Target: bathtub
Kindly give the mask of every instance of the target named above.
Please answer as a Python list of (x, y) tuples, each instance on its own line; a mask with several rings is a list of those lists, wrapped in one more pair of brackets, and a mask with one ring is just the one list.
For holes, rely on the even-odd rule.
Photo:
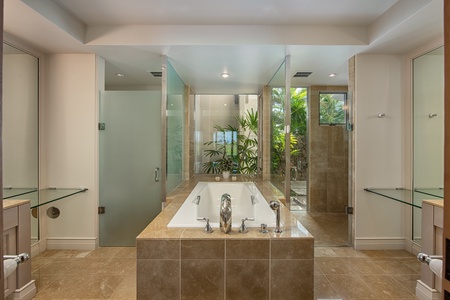
[(204, 218), (210, 220), (210, 225), (215, 229), (219, 228), (219, 221), (220, 201), (223, 194), (227, 193), (231, 196), (232, 210), (232, 229), (237, 230), (241, 224), (243, 218), (250, 218), (245, 223), (247, 227), (260, 227), (262, 223), (266, 224), (270, 227), (275, 227), (275, 214), (269, 206), (267, 202), (254, 184), (250, 182), (199, 182), (192, 191), (166, 227), (205, 227), (206, 220), (198, 220)]

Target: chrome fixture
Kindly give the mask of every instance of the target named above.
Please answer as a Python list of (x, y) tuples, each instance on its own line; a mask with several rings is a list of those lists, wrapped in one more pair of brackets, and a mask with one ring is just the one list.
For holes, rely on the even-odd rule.
[(442, 274), (443, 256), (437, 255), (430, 255), (423, 253), (418, 253), (417, 258), (420, 262), (425, 263), (428, 265), (432, 272), (440, 278), (442, 278)]
[(263, 233), (268, 233), (267, 226), (268, 225), (263, 223), (261, 224), (261, 228), (260, 232)]
[(206, 219), (206, 225), (204, 229), (204, 232), (209, 234), (210, 233), (214, 232), (213, 231), (213, 230), (209, 223), (209, 219)]
[(382, 118), (386, 116), (386, 114), (384, 113), (379, 113), (378, 116), (378, 118)]
[(224, 193), (221, 198), (220, 211), (220, 227), (221, 231), (227, 234), (231, 231), (232, 219), (232, 214), (231, 197), (228, 193)]
[(197, 205), (199, 205), (201, 198), (201, 196), (199, 195), (191, 202)]
[[(213, 230), (211, 226), (210, 225), (209, 220), (210, 222), (209, 218), (197, 218), (198, 221), (206, 221), (206, 223), (205, 227), (203, 231), (205, 232), (203, 233), (208, 233), (208, 234), (213, 232)], [(200, 197), (199, 195), (198, 198)]]
[(437, 113), (430, 113), (429, 116), (429, 118), (432, 118), (437, 117)]
[(282, 231), (282, 229), (280, 227), (280, 209), (281, 205), (279, 201), (270, 201), (270, 206), (272, 210), (276, 211), (276, 227), (274, 231), (276, 233), (281, 233)]
[(252, 218), (246, 218), (242, 219), (242, 222), (240, 227), (239, 230), (240, 233), (247, 233), (248, 231), (248, 230), (245, 224), (245, 221), (250, 220), (248, 221), (253, 221), (256, 219)]
[(434, 259), (443, 259), (443, 256), (437, 255), (430, 255), (423, 253), (419, 253), (417, 256), (417, 258), (420, 262), (428, 264)]
[(17, 269), (18, 265), (27, 261), (30, 257), (28, 253), (22, 253), (18, 255), (5, 255), (3, 256), (4, 262), (3, 260), (4, 272), (4, 278), (6, 278), (10, 275)]
[(239, 229), (239, 233), (247, 233), (248, 231), (248, 230), (245, 224), (245, 221), (249, 219), (247, 218), (243, 219), (242, 218), (242, 222), (241, 225)]
[(254, 195), (251, 195), (251, 199), (252, 205), (254, 205), (258, 203), (259, 203), (259, 202)]

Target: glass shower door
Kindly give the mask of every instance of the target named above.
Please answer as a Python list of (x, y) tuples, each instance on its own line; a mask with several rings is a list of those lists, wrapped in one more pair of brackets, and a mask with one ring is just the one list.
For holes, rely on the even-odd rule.
[(104, 213), (99, 214), (99, 237), (101, 246), (134, 246), (136, 237), (161, 211), (161, 198), (162, 182), (159, 177), (161, 165), (161, 92), (149, 91), (108, 91), (102, 93), (100, 103), (100, 121), (99, 132), (100, 146), (99, 150), (100, 162), (100, 207), (104, 208)]

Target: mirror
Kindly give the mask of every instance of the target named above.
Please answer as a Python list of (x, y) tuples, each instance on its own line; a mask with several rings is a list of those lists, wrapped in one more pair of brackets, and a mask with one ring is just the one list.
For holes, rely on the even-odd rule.
[[(39, 121), (38, 116), (39, 82), (39, 59), (4, 42), (3, 49), (3, 198), (30, 199), (26, 194), (37, 190), (39, 185), (38, 176), (39, 155), (38, 150), (38, 129)], [(32, 217), (32, 237), (37, 240), (37, 223), (37, 219)]]
[[(420, 203), (424, 199), (434, 199), (443, 198), (444, 156), (444, 51), (443, 46), (417, 57), (413, 61), (413, 171), (413, 175), (414, 203)], [(413, 208), (413, 215), (414, 225), (413, 232), (413, 240), (420, 243), (421, 233), (421, 209)]]

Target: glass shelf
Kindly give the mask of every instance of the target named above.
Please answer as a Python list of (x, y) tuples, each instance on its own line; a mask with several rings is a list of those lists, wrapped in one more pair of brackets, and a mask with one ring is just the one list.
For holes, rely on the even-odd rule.
[(36, 208), (40, 206), (60, 200), (89, 190), (85, 188), (83, 189), (78, 189), (56, 188), (46, 188), (48, 189), (36, 190), (3, 199), (25, 199), (30, 200), (30, 204), (31, 208)]
[(37, 190), (37, 188), (3, 188), (3, 199), (7, 199), (15, 197), (22, 195), (23, 195), (38, 191)]
[(442, 197), (435, 196), (427, 193), (419, 192), (417, 190), (413, 191), (406, 189), (399, 188), (393, 189), (369, 188), (365, 188), (364, 190), (390, 199), (396, 201), (418, 208), (422, 209), (422, 201), (424, 200), (441, 199)]
[(414, 190), (419, 193), (440, 198), (444, 199), (444, 189), (442, 188), (415, 188)]

